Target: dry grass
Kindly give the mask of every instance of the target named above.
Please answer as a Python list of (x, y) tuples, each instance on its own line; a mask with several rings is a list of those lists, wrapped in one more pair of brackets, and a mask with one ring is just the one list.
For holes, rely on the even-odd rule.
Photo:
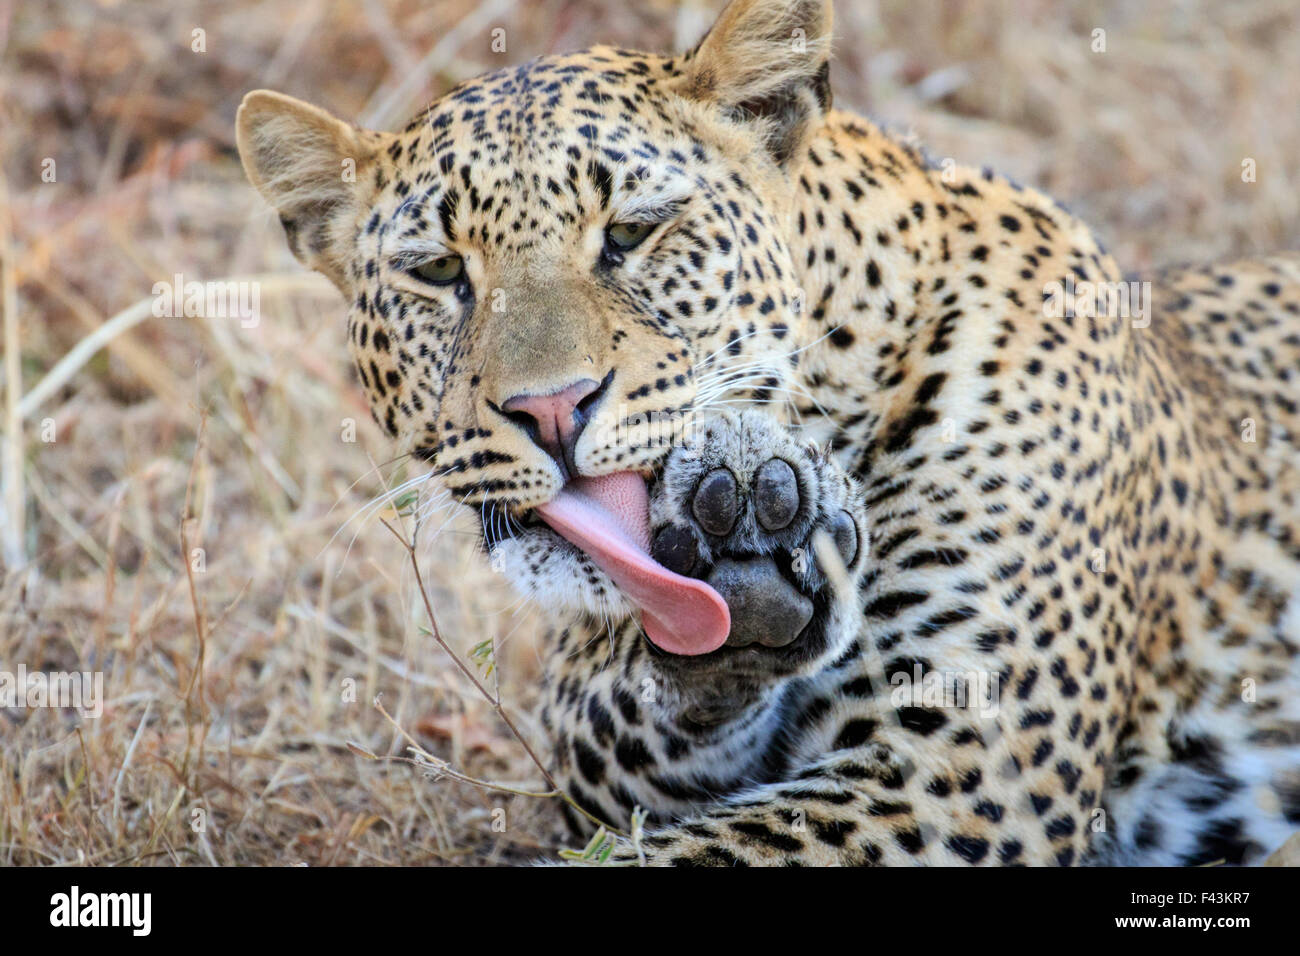
[[(378, 125), (394, 125), (427, 97), (480, 70), (599, 40), (662, 48), (694, 38), (717, 3), (552, 0), (124, 2), (85, 0), (30, 5), (1, 0), (0, 305), (4, 310), (5, 575), (0, 586), (0, 670), (102, 670), (108, 704), (97, 721), (59, 710), (0, 710), (0, 863), (350, 864), (518, 861), (558, 846), (553, 803), (424, 778), (408, 764), (365, 759), (347, 747), (396, 756), (406, 743), (370, 702), (379, 695), (396, 722), (458, 771), (534, 789), (544, 784), (523, 749), (427, 632), (404, 552), (374, 514), (348, 522), (387, 485), (415, 474), (402, 463), (374, 469), (390, 455), (346, 366), (341, 302), (289, 260), (274, 223), (242, 179), (233, 149), (233, 109), (247, 89), (272, 86)], [(1055, 193), (1092, 222), (1129, 268), (1300, 247), (1299, 133), (1293, 91), (1300, 82), (1300, 10), (1292, 0), (1216, 3), (880, 2), (839, 3), (838, 101), (919, 133), (937, 156), (992, 165)], [(495, 680), (523, 735), (541, 742), (528, 708), (538, 679), (535, 621), (454, 527), (437, 539), (424, 564), (443, 632), (463, 656), (483, 640), (497, 641)], [(129, 309), (178, 272), (190, 280), (261, 274), (261, 323), (247, 330), (231, 319), (155, 318)], [(58, 361), (115, 315), (118, 333), (66, 378), (46, 379)], [(491, 53), (488, 30), (506, 25), (508, 53)], [(1089, 52), (1092, 28), (1106, 28), (1108, 53)], [(1244, 157), (1257, 161), (1257, 183), (1240, 181)], [(206, 53), (191, 52), (193, 29), (205, 30)], [(42, 181), (44, 160), (55, 161), (56, 182)], [(343, 441), (346, 419), (356, 420), (357, 441)]]

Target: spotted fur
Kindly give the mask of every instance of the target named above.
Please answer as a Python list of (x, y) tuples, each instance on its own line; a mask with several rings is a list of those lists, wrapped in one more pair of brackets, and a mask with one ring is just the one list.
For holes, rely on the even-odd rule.
[[(251, 93), (240, 110), (239, 143), (249, 175), (279, 212), (296, 255), (332, 278), (351, 304), (347, 337), (378, 422), (425, 458), (457, 499), (484, 512), (486, 541), (517, 585), (575, 620), (551, 636), (546, 708), (556, 774), (591, 815), (621, 826), (640, 805), (654, 824), (641, 847), (650, 862), (685, 864), (1015, 864), (1256, 862), (1300, 824), (1300, 408), (1300, 256), (1158, 274), (1148, 321), (1087, 308), (1055, 314), (1044, 301), (1052, 282), (1116, 283), (1125, 277), (1084, 225), (1047, 197), (985, 171), (935, 168), (918, 149), (831, 105), (827, 66), (831, 11), (825, 0), (734, 0), (700, 45), (678, 57), (599, 47), (496, 71), (452, 89), (396, 134), (362, 131), (279, 94)], [(654, 481), (656, 528), (687, 513), (696, 473), (677, 461), (691, 425), (711, 421), (714, 464), (741, 474), (772, 455), (799, 463), (804, 506), (827, 516), (850, 504), (863, 545), (846, 588), (778, 569), (821, 604), (801, 652), (673, 658), (649, 646), (617, 589), (588, 559), (528, 516), (560, 489), (566, 471), (504, 407), (513, 394), (551, 394), (578, 379), (598, 383), (571, 464), (585, 476), (637, 469)], [(996, 713), (893, 696), (901, 678), (957, 673), (997, 678)], [(464, 260), (462, 280), (435, 288), (412, 274), (413, 264), (451, 252)], [(654, 223), (649, 239), (626, 254), (608, 249), (610, 223)], [(713, 544), (777, 557), (785, 546), (759, 535)]]

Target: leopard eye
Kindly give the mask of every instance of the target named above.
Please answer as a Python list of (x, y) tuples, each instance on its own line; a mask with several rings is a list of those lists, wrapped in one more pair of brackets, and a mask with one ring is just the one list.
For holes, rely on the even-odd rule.
[(627, 252), (639, 245), (655, 228), (656, 223), (640, 222), (612, 223), (606, 230), (607, 243), (614, 251)]
[(417, 278), (435, 285), (449, 285), (455, 283), (462, 277), (464, 270), (463, 260), (460, 256), (452, 255), (446, 255), (423, 263), (414, 267), (411, 271)]

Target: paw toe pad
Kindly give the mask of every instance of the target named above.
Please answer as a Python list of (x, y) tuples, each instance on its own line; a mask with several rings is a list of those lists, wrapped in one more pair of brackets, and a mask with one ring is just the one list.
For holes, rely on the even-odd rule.
[(696, 492), (692, 506), (692, 512), (702, 528), (709, 533), (718, 536), (724, 536), (731, 532), (736, 520), (739, 508), (737, 481), (727, 468), (717, 468), (705, 475)]
[(689, 576), (698, 569), (700, 556), (695, 537), (689, 529), (678, 525), (667, 525), (655, 537), (651, 547), (651, 556), (661, 565), (678, 574)]
[(778, 531), (788, 526), (794, 519), (798, 511), (800, 501), (798, 483), (794, 470), (787, 462), (777, 458), (773, 458), (760, 467), (756, 476), (754, 499), (755, 514), (760, 524), (768, 531)]
[(857, 555), (858, 547), (858, 535), (856, 526), (852, 518), (847, 511), (842, 509), (831, 519), (830, 530), (834, 543), (846, 567), (851, 566)]

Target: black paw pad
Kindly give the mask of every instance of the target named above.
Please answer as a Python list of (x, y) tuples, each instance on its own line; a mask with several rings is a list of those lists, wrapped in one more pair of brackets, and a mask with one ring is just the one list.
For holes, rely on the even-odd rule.
[(726, 644), (733, 647), (741, 647), (756, 643), (773, 648), (786, 646), (797, 638), (812, 618), (814, 610), (812, 602), (793, 587), (780, 573), (769, 558), (760, 558), (741, 561), (726, 559), (719, 561), (707, 581), (726, 601), (731, 613), (731, 628)]
[(830, 522), (830, 530), (835, 545), (846, 568), (851, 566), (857, 555), (858, 547), (858, 538), (856, 526), (852, 518), (847, 511), (840, 510)]
[(705, 475), (696, 491), (692, 506), (694, 516), (705, 531), (716, 536), (724, 536), (732, 531), (738, 512), (737, 482), (727, 468), (718, 468)]
[(755, 514), (760, 524), (768, 531), (778, 531), (788, 526), (793, 520), (798, 511), (800, 501), (797, 478), (792, 467), (781, 459), (773, 458), (760, 467), (757, 473), (754, 497)]
[(675, 573), (688, 576), (696, 570), (700, 557), (694, 535), (685, 527), (670, 525), (664, 528), (656, 535), (651, 547), (651, 556), (659, 563)]

